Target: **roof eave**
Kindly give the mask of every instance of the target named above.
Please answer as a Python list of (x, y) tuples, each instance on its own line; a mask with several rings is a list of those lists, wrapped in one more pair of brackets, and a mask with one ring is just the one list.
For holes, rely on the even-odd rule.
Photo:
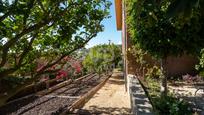
[(117, 30), (122, 30), (122, 0), (115, 0), (115, 6), (116, 18)]

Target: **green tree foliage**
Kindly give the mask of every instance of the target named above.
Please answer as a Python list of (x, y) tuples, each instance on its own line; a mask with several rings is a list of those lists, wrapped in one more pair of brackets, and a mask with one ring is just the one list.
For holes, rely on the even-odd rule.
[(199, 63), (194, 67), (199, 71), (199, 73), (204, 79), (204, 49), (202, 49), (200, 53), (199, 59)]
[(168, 0), (157, 2), (154, 0), (144, 0), (140, 1), (136, 0), (126, 0), (127, 10), (127, 21), (129, 29), (132, 39), (135, 44), (139, 44), (139, 46), (142, 50), (146, 51), (153, 56), (161, 60), (161, 64), (163, 72), (163, 79), (162, 83), (164, 87), (164, 93), (168, 92), (167, 91), (166, 80), (167, 75), (165, 66), (166, 62), (166, 58), (171, 55), (177, 56), (181, 55), (185, 53), (191, 54), (195, 54), (199, 53), (204, 46), (204, 38), (203, 40), (204, 33), (204, 17), (201, 16), (200, 10), (195, 8), (192, 12), (191, 17), (181, 23), (180, 17), (176, 16), (170, 19), (167, 15), (168, 9), (171, 5), (171, 3), (175, 3), (171, 0)]
[[(51, 71), (47, 69), (57, 64), (61, 64), (62, 60), (73, 52), (81, 48), (91, 39), (97, 35), (97, 33), (103, 31), (103, 26), (101, 23), (102, 20), (109, 17), (109, 6), (112, 4), (107, 0), (0, 0), (0, 79), (4, 78), (10, 75), (13, 75), (26, 73), (31, 76), (32, 74), (32, 78), (25, 83), (31, 83), (42, 75), (48, 73), (55, 72), (57, 71)], [(0, 102), (6, 98), (8, 98), (23, 88), (22, 84), (21, 86), (7, 92), (8, 95), (0, 95)], [(37, 67), (37, 63), (40, 61), (45, 64), (39, 71), (35, 71)]]
[(4, 0), (0, 0), (0, 6), (1, 10), (0, 11), (0, 78), (7, 76), (17, 71), (22, 70), (30, 71), (36, 68), (36, 59), (43, 59), (48, 63), (38, 72), (34, 71), (35, 77), (43, 73), (50, 67), (60, 62), (62, 59), (76, 50), (83, 47), (89, 40), (97, 35), (97, 33), (103, 30), (103, 25), (100, 23), (103, 19), (108, 17), (108, 9), (110, 5), (110, 2), (105, 0), (53, 0)]
[(100, 73), (108, 68), (108, 66), (111, 66), (113, 64), (117, 65), (122, 58), (121, 55), (121, 46), (112, 44), (111, 45), (107, 45), (105, 44), (103, 45), (98, 45), (91, 48), (90, 49), (89, 53), (88, 53), (83, 62), (83, 66), (89, 71), (91, 72), (95, 72)]
[(200, 13), (201, 11), (202, 15), (204, 14), (203, 9), (204, 11), (204, 0), (172, 0), (170, 5), (168, 8), (167, 13), (167, 17), (171, 18), (177, 16), (184, 18), (189, 18), (191, 16), (193, 9), (197, 8), (199, 11)]

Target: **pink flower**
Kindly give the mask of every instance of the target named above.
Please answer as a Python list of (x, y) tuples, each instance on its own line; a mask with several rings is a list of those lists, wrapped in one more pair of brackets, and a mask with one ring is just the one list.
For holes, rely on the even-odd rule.
[(56, 78), (59, 79), (64, 78), (62, 77), (67, 77), (68, 74), (67, 71), (63, 70), (60, 70), (57, 74)]

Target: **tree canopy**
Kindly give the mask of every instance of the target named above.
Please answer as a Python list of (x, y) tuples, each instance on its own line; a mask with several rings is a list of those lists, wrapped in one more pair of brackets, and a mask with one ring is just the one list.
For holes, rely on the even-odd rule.
[(117, 65), (122, 58), (121, 55), (121, 46), (119, 45), (109, 44), (111, 45), (102, 44), (104, 45), (98, 45), (93, 47), (89, 49), (89, 52), (85, 58), (83, 62), (83, 66), (89, 71), (90, 71), (94, 72), (92, 71), (100, 72), (105, 69), (107, 69), (107, 67), (112, 65), (113, 64)]
[[(126, 0), (127, 12), (127, 18), (128, 30), (134, 43), (137, 46), (152, 56), (161, 59), (161, 68), (162, 72), (161, 76), (162, 80), (161, 85), (161, 96), (166, 97), (167, 93), (167, 74), (168, 76), (166, 65), (168, 55), (169, 56), (179, 56), (185, 54), (199, 54), (201, 49), (204, 47), (204, 38), (203, 40), (204, 32), (204, 18), (202, 8), (204, 7), (194, 7), (197, 0), (194, 1), (190, 0), (185, 1), (183, 0), (167, 0), (163, 1), (153, 0)], [(202, 1), (200, 4), (203, 5)], [(188, 16), (185, 15), (188, 14)]]
[(110, 2), (106, 0), (43, 0), (1, 0), (0, 3), (0, 79), (14, 73), (17, 71), (25, 70), (31, 73), (36, 67), (36, 63), (37, 59), (46, 61), (46, 65), (42, 67), (41, 71), (33, 71), (33, 73), (37, 76), (46, 72), (48, 68), (60, 62), (65, 57), (78, 49), (82, 48), (88, 41), (97, 35), (97, 33), (103, 31), (103, 26), (101, 23), (102, 20), (108, 17)]
[(134, 43), (139, 44), (140, 47), (146, 51), (147, 51), (153, 56), (162, 58), (171, 55), (177, 55), (175, 56), (181, 55), (184, 53), (188, 53), (192, 54), (199, 53), (201, 48), (203, 48), (204, 46), (203, 42), (204, 42), (203, 36), (204, 30), (203, 26), (204, 24), (203, 18), (199, 9), (194, 8), (189, 19), (184, 20), (186, 19), (181, 20), (181, 17), (177, 16), (173, 17), (170, 20), (168, 17), (168, 10), (174, 2), (171, 1), (173, 0), (168, 0), (158, 3), (153, 0), (147, 1), (127, 0), (127, 18), (128, 28)]

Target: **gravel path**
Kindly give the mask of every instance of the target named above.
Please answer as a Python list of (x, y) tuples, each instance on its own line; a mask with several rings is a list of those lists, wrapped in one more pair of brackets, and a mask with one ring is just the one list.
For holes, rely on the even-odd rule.
[(204, 90), (200, 90), (196, 93), (196, 94), (195, 96), (195, 92), (198, 88), (199, 87), (201, 88), (202, 87), (202, 89), (204, 89), (204, 84), (200, 85), (202, 86), (191, 85), (182, 84), (178, 86), (176, 85), (169, 85), (169, 87), (170, 91), (176, 95), (177, 96), (182, 98), (186, 100), (191, 104), (193, 109), (198, 112), (199, 115), (204, 115)]
[(32, 95), (17, 101), (11, 103), (7, 105), (0, 108), (0, 115), (57, 115), (61, 113), (67, 109), (76, 99), (80, 98), (80, 96), (86, 93), (92, 88), (99, 84), (105, 77), (102, 77), (99, 81), (98, 76), (95, 76), (91, 78), (88, 77), (77, 83), (74, 83), (70, 85), (68, 85), (44, 96)]
[(129, 115), (130, 113), (130, 101), (129, 97), (128, 92), (125, 91), (125, 83), (122, 76), (122, 73), (116, 72), (118, 73), (114, 73), (112, 76), (102, 88), (86, 103), (83, 108), (79, 110), (74, 112), (73, 114), (82, 115), (121, 115)]

